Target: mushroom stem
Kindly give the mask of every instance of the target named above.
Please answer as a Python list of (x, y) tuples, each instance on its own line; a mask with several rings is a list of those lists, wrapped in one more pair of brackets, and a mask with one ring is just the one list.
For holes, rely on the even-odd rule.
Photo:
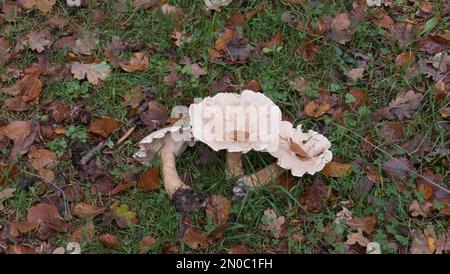
[(244, 175), (243, 168), (243, 166), (241, 158), (242, 153), (240, 152), (228, 152), (227, 150), (226, 155), (226, 173), (227, 177), (239, 177)]
[(283, 173), (284, 169), (281, 168), (276, 162), (273, 163), (251, 175), (248, 175), (241, 177), (239, 181), (244, 184), (250, 187), (258, 187), (266, 185), (271, 182), (273, 178), (276, 178)]
[(173, 149), (174, 145), (174, 142), (170, 134), (168, 134), (164, 137), (165, 145), (161, 148), (160, 155), (162, 163), (162, 169), (163, 179), (165, 190), (171, 199), (176, 191), (182, 188), (188, 188), (188, 186), (182, 182), (178, 174), (176, 167), (176, 160), (175, 162), (176, 157), (175, 153)]

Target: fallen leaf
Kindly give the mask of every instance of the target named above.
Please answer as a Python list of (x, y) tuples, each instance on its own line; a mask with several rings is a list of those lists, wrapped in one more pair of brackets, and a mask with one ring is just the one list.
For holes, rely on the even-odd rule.
[(363, 75), (365, 70), (364, 67), (359, 67), (357, 68), (351, 69), (351, 70), (347, 72), (347, 76), (353, 80), (357, 80), (361, 78)]
[(1, 133), (8, 138), (13, 141), (17, 141), (17, 140), (26, 136), (31, 133), (31, 128), (29, 122), (25, 121), (13, 121), (6, 126), (2, 128), (1, 129)]
[(369, 243), (370, 241), (363, 235), (363, 231), (361, 229), (357, 229), (357, 231), (358, 232), (347, 235), (347, 239), (346, 244), (351, 245), (353, 245), (357, 243), (361, 246), (362, 246), (366, 247)]
[(208, 200), (206, 207), (206, 213), (208, 217), (212, 220), (214, 224), (218, 225), (222, 225), (226, 223), (227, 223), (229, 216), (231, 205), (230, 201), (226, 198), (220, 195), (211, 195)]
[(223, 7), (227, 6), (233, 1), (231, 0), (204, 0), (204, 4), (207, 10), (211, 10), (220, 11), (220, 8)]
[(301, 93), (303, 93), (306, 88), (310, 87), (311, 83), (310, 81), (306, 80), (302, 77), (298, 77), (293, 80), (289, 81), (289, 84), (292, 88)]
[(271, 48), (277, 46), (282, 46), (283, 44), (283, 37), (281, 33), (282, 32), (277, 32), (270, 40), (263, 43), (262, 43), (260, 47), (263, 48)]
[(331, 107), (329, 103), (327, 102), (320, 103), (315, 101), (310, 101), (305, 107), (304, 111), (308, 117), (317, 118), (321, 116), (327, 112)]
[(119, 64), (123, 70), (127, 72), (146, 71), (149, 65), (149, 60), (147, 54), (143, 52), (138, 52), (133, 55), (128, 63), (119, 62)]
[(161, 9), (161, 12), (165, 15), (181, 15), (183, 13), (181, 9), (175, 6), (168, 4), (163, 4), (160, 9)]
[(263, 222), (263, 226), (264, 230), (270, 231), (276, 239), (283, 237), (286, 231), (285, 226), (285, 217), (283, 216), (277, 216), (277, 215), (273, 209), (268, 208), (264, 211)]
[(1, 90), (5, 93), (11, 95), (22, 95), (21, 98), (24, 102), (34, 101), (40, 94), (42, 90), (42, 84), (38, 77), (34, 74), (26, 74), (22, 79), (18, 81), (13, 85)]
[(92, 122), (89, 127), (89, 131), (104, 138), (106, 138), (113, 132), (120, 128), (120, 125), (118, 121), (114, 119), (110, 118), (102, 118)]
[(329, 163), (322, 169), (321, 173), (327, 176), (336, 178), (345, 176), (351, 173), (352, 169), (352, 165), (347, 163), (342, 163), (333, 161)]
[(319, 50), (319, 46), (312, 41), (310, 41), (303, 44), (303, 46), (296, 49), (296, 51), (302, 58), (307, 60), (310, 61), (314, 60)]
[(329, 197), (329, 187), (326, 185), (321, 181), (317, 179), (306, 189), (306, 191), (303, 199), (303, 203), (308, 211), (319, 211), (321, 208), (322, 202), (328, 199)]
[(385, 172), (389, 175), (392, 176), (395, 181), (403, 182), (409, 178), (412, 174), (412, 171), (416, 170), (408, 159), (403, 157), (404, 158), (396, 158), (388, 161), (382, 164), (382, 168), (384, 172)]
[(78, 39), (75, 40), (75, 44), (73, 48), (72, 49), (75, 54), (88, 55), (92, 55), (93, 51), (98, 43), (98, 39), (92, 34), (85, 32), (87, 33), (83, 33), (82, 38)]
[(57, 208), (54, 205), (41, 203), (31, 207), (28, 211), (27, 217), (27, 221), (37, 223), (39, 224), (39, 229), (40, 235), (42, 239), (46, 239), (53, 235), (55, 231), (57, 232), (67, 233), (68, 227), (64, 220), (60, 215)]
[(337, 14), (331, 23), (331, 26), (336, 29), (336, 30), (343, 31), (349, 28), (351, 25), (350, 17), (348, 13), (340, 13), (338, 14)]
[(126, 183), (122, 183), (117, 185), (112, 189), (110, 193), (111, 195), (115, 195), (123, 191), (131, 188), (137, 185), (138, 184), (134, 181), (133, 181)]
[(215, 42), (215, 49), (218, 51), (226, 51), (226, 49), (229, 44), (234, 37), (235, 35), (235, 30), (229, 29), (228, 29), (221, 35), (219, 35), (219, 36)]
[(48, 109), (52, 118), (54, 119), (56, 123), (60, 123), (64, 121), (70, 117), (71, 111), (70, 107), (61, 101), (57, 100), (52, 102)]
[(29, 121), (30, 127), (30, 133), (26, 135), (20, 136), (18, 139), (14, 141), (14, 144), (10, 152), (9, 161), (10, 163), (15, 162), (17, 158), (21, 158), (20, 157), (28, 152), (30, 146), (33, 144), (37, 134), (39, 133), (39, 125), (37, 121), (33, 120)]
[(99, 80), (105, 80), (109, 76), (110, 72), (110, 66), (106, 64), (106, 62), (87, 64), (83, 64), (78, 62), (74, 62), (71, 68), (71, 72), (77, 80), (82, 80), (86, 78), (91, 84), (95, 85), (99, 84)]
[(413, 200), (409, 208), (410, 213), (411, 211), (411, 216), (416, 217), (420, 216), (424, 217), (428, 217), (428, 216), (431, 211), (432, 206), (433, 208), (433, 203), (427, 202), (423, 205), (420, 204), (417, 200)]
[(137, 215), (136, 212), (131, 211), (129, 206), (125, 204), (119, 205), (116, 204), (112, 206), (111, 211), (113, 215), (113, 218), (116, 222), (119, 227), (123, 228), (134, 225), (138, 223)]
[(98, 239), (104, 247), (113, 248), (115, 248), (119, 246), (119, 243), (117, 239), (114, 235), (108, 234), (103, 234), (98, 237)]
[(143, 238), (140, 243), (140, 254), (145, 254), (155, 246), (157, 241), (156, 240), (156, 239), (150, 236), (147, 236)]
[(87, 224), (83, 224), (76, 228), (73, 232), (69, 239), (70, 242), (74, 242), (77, 243), (82, 244), (91, 240), (95, 237), (95, 230), (94, 226), (92, 222), (88, 222)]
[(397, 67), (404, 67), (408, 65), (412, 64), (415, 62), (415, 58), (413, 53), (412, 51), (408, 51), (398, 55), (395, 60)]
[(48, 34), (42, 31), (31, 31), (31, 32), (27, 34), (28, 41), (30, 49), (36, 51), (40, 53), (44, 51), (47, 46), (48, 49), (52, 43), (52, 41), (48, 40)]
[(111, 41), (107, 46), (104, 52), (104, 55), (109, 62), (115, 65), (119, 65), (120, 58), (120, 54), (124, 49), (125, 51), (125, 47), (121, 40), (119, 36), (112, 36)]
[(152, 128), (156, 128), (166, 123), (167, 117), (166, 111), (164, 106), (160, 104), (155, 101), (152, 101), (148, 102), (148, 109), (145, 111), (140, 113), (139, 116), (142, 122), (143, 123), (147, 126), (151, 127)]
[(104, 212), (104, 208), (97, 207), (97, 206), (85, 203), (82, 202), (77, 204), (72, 207), (72, 213), (76, 216), (84, 220), (88, 220), (93, 218), (98, 215)]
[(261, 87), (258, 81), (253, 79), (254, 80), (246, 80), (242, 85), (242, 90), (247, 90), (245, 89), (251, 90), (257, 92), (261, 91)]
[(445, 107), (441, 109), (440, 110), (439, 112), (443, 118), (449, 118), (450, 116), (450, 107)]
[(49, 13), (53, 8), (56, 2), (56, 0), (18, 0), (18, 2), (23, 8), (28, 9), (32, 9), (34, 8), (39, 10), (44, 13)]
[(44, 149), (37, 149), (28, 153), (29, 163), (34, 169), (38, 171), (39, 175), (43, 178), (45, 182), (50, 183), (54, 182), (54, 174), (52, 168), (59, 162), (57, 156), (51, 151)]
[(239, 245), (235, 246), (234, 246), (228, 249), (228, 254), (252, 254), (252, 250), (249, 248), (245, 246)]
[(374, 232), (377, 221), (376, 217), (374, 215), (367, 217), (353, 217), (349, 220), (347, 221), (347, 225), (351, 227), (359, 230), (359, 229), (368, 234), (370, 234)]
[(11, 254), (34, 254), (34, 248), (30, 247), (31, 246), (21, 245), (9, 245), (8, 248), (8, 253)]
[(156, 190), (160, 188), (160, 176), (159, 178), (160, 173), (159, 169), (155, 167), (149, 167), (142, 175), (139, 179), (137, 184), (139, 188), (143, 191), (149, 191)]
[(410, 90), (406, 94), (401, 92), (397, 94), (396, 98), (390, 102), (389, 107), (389, 111), (396, 117), (401, 120), (405, 118), (410, 118), (413, 113), (419, 106), (422, 100), (423, 95), (419, 93), (415, 93), (414, 91)]
[(424, 1), (426, 2), (421, 2), (419, 6), (420, 10), (426, 13), (432, 13), (433, 9), (433, 7), (432, 3), (428, 2)]
[(34, 230), (38, 228), (39, 224), (38, 222), (20, 221), (11, 221), (10, 224), (10, 234), (14, 237), (18, 237), (22, 234), (27, 233)]
[(378, 22), (378, 26), (379, 26), (385, 29), (391, 29), (393, 27), (394, 23), (393, 19), (388, 15), (383, 15), (382, 19)]
[(182, 236), (183, 240), (188, 247), (195, 250), (201, 248), (205, 248), (209, 246), (210, 242), (208, 238), (200, 231), (197, 228), (190, 226), (184, 231), (183, 238)]
[(16, 190), (15, 188), (7, 188), (0, 191), (0, 200), (5, 200), (13, 197)]
[(8, 110), (20, 112), (29, 110), (29, 105), (19, 97), (15, 97), (13, 98), (9, 98), (5, 99), (4, 104), (5, 102), (5, 106)]
[(245, 18), (242, 14), (238, 12), (230, 16), (226, 23), (225, 24), (225, 28), (228, 29), (236, 30), (238, 28), (243, 28), (245, 23)]

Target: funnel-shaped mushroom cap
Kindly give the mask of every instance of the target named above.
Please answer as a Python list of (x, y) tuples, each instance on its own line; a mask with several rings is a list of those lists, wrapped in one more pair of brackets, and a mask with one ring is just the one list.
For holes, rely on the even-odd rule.
[[(188, 108), (184, 107), (183, 109), (177, 109), (177, 112), (172, 111), (172, 117), (179, 117), (181, 118), (172, 125), (153, 132), (139, 142), (140, 150), (133, 155), (134, 158), (142, 163), (147, 163), (153, 159), (159, 152), (164, 145), (170, 145), (176, 156), (177, 156), (184, 152), (188, 145), (192, 147), (195, 143), (190, 128), (189, 121)], [(167, 135), (171, 135), (166, 138), (163, 138)]]
[(278, 149), (273, 151), (269, 151), (270, 154), (278, 159), (278, 163), (282, 168), (291, 170), (292, 175), (300, 177), (307, 173), (312, 175), (317, 172), (323, 169), (326, 164), (332, 160), (332, 153), (330, 150), (331, 144), (326, 137), (314, 131), (310, 130), (306, 133), (302, 131), (301, 124), (296, 128), (289, 122), (283, 121), (280, 126), (280, 140)]
[(281, 112), (278, 106), (262, 93), (256, 92), (249, 90), (244, 90), (241, 94), (227, 93), (219, 93), (212, 97), (206, 97), (200, 103), (192, 104), (189, 108), (189, 113), (193, 136), (198, 140), (206, 144), (216, 151), (225, 149), (231, 152), (247, 152), (252, 149), (259, 151), (266, 150), (277, 147), (278, 141), (279, 126), (281, 121)]

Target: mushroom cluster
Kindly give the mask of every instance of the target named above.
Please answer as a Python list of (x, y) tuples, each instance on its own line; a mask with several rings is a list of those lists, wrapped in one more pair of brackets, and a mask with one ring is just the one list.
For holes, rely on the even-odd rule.
[[(185, 151), (188, 146), (193, 146), (196, 141), (203, 142), (215, 151), (226, 150), (226, 173), (228, 177), (238, 177), (238, 184), (233, 190), (235, 197), (242, 197), (248, 189), (267, 184), (286, 170), (290, 170), (293, 176), (301, 177), (307, 173), (312, 175), (321, 170), (332, 158), (331, 145), (326, 137), (312, 130), (304, 132), (301, 124), (295, 128), (289, 121), (282, 121), (281, 111), (277, 105), (262, 93), (245, 90), (240, 94), (228, 93), (219, 93), (212, 97), (208, 97), (187, 107), (178, 108), (179, 120), (174, 124), (151, 133), (140, 142), (140, 150), (133, 157), (143, 163), (147, 163), (159, 155), (161, 159), (163, 180), (165, 189), (170, 198), (181, 208), (187, 203), (200, 198), (179, 178), (176, 168), (176, 157)], [(273, 156), (277, 161), (251, 175), (244, 174), (241, 156), (251, 150), (267, 152)]]

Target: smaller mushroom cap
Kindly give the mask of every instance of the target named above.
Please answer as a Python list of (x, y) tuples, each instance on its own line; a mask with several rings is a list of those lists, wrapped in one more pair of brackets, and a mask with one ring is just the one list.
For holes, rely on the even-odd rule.
[(212, 97), (206, 97), (201, 102), (190, 105), (189, 110), (193, 136), (198, 140), (206, 144), (214, 150), (217, 151), (225, 149), (230, 152), (241, 152), (245, 153), (251, 150), (262, 151), (276, 146), (278, 141), (279, 124), (281, 121), (281, 111), (278, 106), (266, 96), (261, 93), (248, 90), (244, 90), (241, 94), (229, 93), (219, 93)]
[(326, 164), (332, 160), (332, 153), (330, 150), (331, 144), (326, 137), (312, 130), (310, 130), (306, 133), (302, 131), (302, 126), (300, 125), (295, 128), (293, 126), (290, 122), (283, 121), (280, 126), (280, 138), (278, 150), (268, 151), (270, 154), (278, 159), (278, 165), (285, 169), (291, 170), (292, 175), (300, 177), (307, 173), (312, 175), (323, 169)]
[(165, 144), (167, 140), (165, 137), (168, 134), (170, 134), (171, 145), (176, 156), (177, 156), (184, 152), (188, 145), (192, 147), (195, 143), (190, 129), (189, 120), (188, 108), (184, 107), (175, 114), (172, 110), (172, 117), (177, 118), (182, 117), (172, 125), (163, 128), (152, 133), (145, 137), (139, 142), (140, 150), (133, 155), (133, 158), (142, 163), (147, 163), (154, 159), (161, 149)]

